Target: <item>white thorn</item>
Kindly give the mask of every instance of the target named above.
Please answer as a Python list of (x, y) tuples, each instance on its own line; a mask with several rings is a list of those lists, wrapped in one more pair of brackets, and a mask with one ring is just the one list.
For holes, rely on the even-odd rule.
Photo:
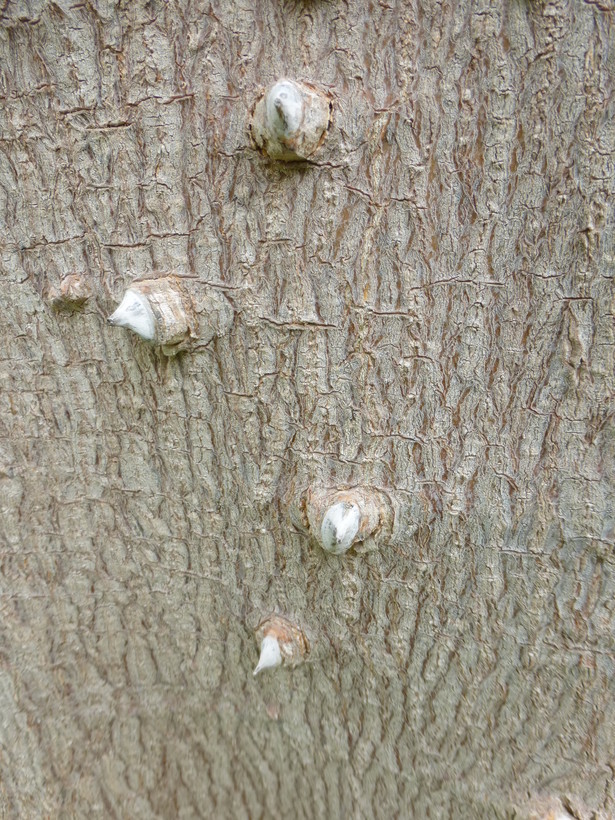
[(276, 667), (282, 663), (282, 657), (278, 641), (273, 635), (266, 635), (261, 642), (261, 649), (260, 658), (258, 664), (254, 670), (253, 675), (255, 676), (264, 669)]
[(266, 112), (270, 128), (280, 137), (287, 137), (294, 136), (299, 130), (303, 117), (303, 101), (301, 93), (294, 83), (287, 80), (282, 80), (275, 84), (267, 93), (266, 104)]
[(129, 288), (126, 292), (122, 301), (113, 314), (108, 318), (108, 322), (113, 325), (128, 328), (144, 339), (151, 341), (155, 338), (156, 326), (155, 319), (147, 298), (135, 289)]
[(324, 549), (334, 554), (341, 554), (345, 552), (351, 547), (359, 529), (361, 516), (359, 508), (356, 504), (347, 502), (340, 502), (333, 505), (328, 509), (321, 526), (321, 538)]

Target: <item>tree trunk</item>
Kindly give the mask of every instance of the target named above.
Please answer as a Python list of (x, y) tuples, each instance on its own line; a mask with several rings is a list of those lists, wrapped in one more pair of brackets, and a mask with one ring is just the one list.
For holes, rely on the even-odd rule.
[[(0, 23), (0, 333), (0, 530), (1, 534), (0, 811), (3, 817), (234, 818), (500, 818), (615, 815), (614, 342), (613, 310), (615, 162), (613, 12), (612, 0), (355, 2), (292, 0), (152, 2), (5, 0)], [(232, 322), (174, 357), (105, 320), (134, 280), (165, 274), (228, 305)], [(266, 88), (283, 77), (311, 84), (332, 100), (331, 124), (321, 147), (305, 162), (272, 161), (251, 142), (249, 117)], [(305, 516), (309, 498), (352, 487), (386, 500), (387, 524), (342, 555), (327, 554)], [(272, 615), (283, 616), (310, 646), (296, 661), (252, 676), (259, 654), (256, 627)]]

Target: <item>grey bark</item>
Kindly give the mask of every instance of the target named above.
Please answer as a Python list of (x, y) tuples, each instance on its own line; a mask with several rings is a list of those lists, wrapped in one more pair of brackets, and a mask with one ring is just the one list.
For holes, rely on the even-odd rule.
[[(5, 0), (0, 17), (0, 545), (0, 806), (4, 817), (348, 817), (530, 817), (534, 806), (559, 806), (578, 817), (615, 814), (613, 294), (615, 153), (613, 5), (608, 1), (302, 2), (296, 0), (145, 2)], [(132, 280), (159, 271), (195, 278), (228, 297), (235, 313), (231, 330), (199, 349), (170, 358), (105, 321)], [(289, 165), (268, 161), (249, 142), (249, 114), (263, 88), (284, 75), (319, 86), (334, 98), (332, 128), (314, 161)], [(372, 486), (396, 499), (395, 538), (329, 557), (290, 521), (289, 506), (302, 488)], [(253, 630), (272, 611), (290, 617), (310, 638), (307, 662), (251, 677), (259, 653)], [(93, 295), (81, 310), (60, 310), (53, 298), (67, 275), (79, 276)]]

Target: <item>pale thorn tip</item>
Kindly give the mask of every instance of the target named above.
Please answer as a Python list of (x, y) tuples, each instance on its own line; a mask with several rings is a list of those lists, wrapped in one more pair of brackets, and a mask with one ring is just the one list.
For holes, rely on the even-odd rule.
[(253, 675), (255, 676), (264, 669), (271, 668), (278, 666), (282, 663), (282, 658), (279, 644), (277, 639), (271, 635), (266, 635), (261, 642), (261, 650), (259, 662), (254, 670)]
[(270, 127), (281, 137), (294, 136), (299, 130), (303, 117), (303, 101), (301, 93), (294, 83), (286, 80), (282, 80), (274, 85), (267, 94), (266, 103), (266, 109)]
[(144, 339), (150, 341), (154, 339), (156, 331), (156, 325), (154, 315), (146, 297), (135, 289), (129, 288), (126, 292), (121, 303), (112, 315), (107, 320), (111, 325), (128, 328)]
[(348, 502), (339, 502), (330, 507), (324, 517), (321, 527), (322, 544), (326, 550), (334, 554), (340, 554), (346, 552), (352, 545), (359, 530), (361, 515), (359, 508), (356, 504)]

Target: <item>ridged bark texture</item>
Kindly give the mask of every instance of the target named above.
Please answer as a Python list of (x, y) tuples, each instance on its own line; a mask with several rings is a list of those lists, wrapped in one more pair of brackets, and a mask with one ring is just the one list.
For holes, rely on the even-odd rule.
[[(288, 1), (3, 0), (0, 16), (0, 814), (18, 818), (513, 818), (556, 806), (576, 817), (615, 816), (615, 525), (614, 342), (615, 32), (612, 0)], [(160, 273), (183, 276), (225, 296), (234, 308), (232, 327), (209, 342), (171, 358), (106, 321), (132, 280)], [(265, 89), (283, 76), (312, 84), (333, 97), (332, 123), (323, 145), (309, 162), (279, 164), (261, 155), (249, 139), (250, 112)], [(305, 491), (356, 486), (385, 492), (397, 514), (392, 533), (330, 557), (292, 521), (290, 510)], [(285, 616), (307, 636), (311, 650), (303, 663), (252, 675), (259, 654), (254, 629), (272, 612)], [(58, 296), (70, 275), (90, 296), (80, 309), (66, 310)]]

